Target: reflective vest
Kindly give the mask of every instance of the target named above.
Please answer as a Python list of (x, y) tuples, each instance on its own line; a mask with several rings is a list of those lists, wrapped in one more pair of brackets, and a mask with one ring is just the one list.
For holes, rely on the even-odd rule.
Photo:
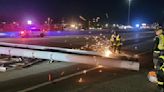
[(120, 46), (121, 44), (120, 34), (119, 36), (118, 34), (116, 38), (117, 44), (117, 46)]
[(113, 34), (110, 39), (111, 42), (114, 42), (116, 38), (116, 35)]
[(160, 71), (161, 69), (164, 73), (164, 56), (160, 56), (159, 58), (163, 60), (163, 64), (160, 68)]
[[(160, 56), (159, 58), (163, 60), (163, 65), (161, 67), (160, 65), (160, 69), (163, 73), (164, 72), (164, 56)], [(157, 81), (158, 85), (159, 85), (163, 86), (164, 84), (163, 80), (161, 83), (161, 81)]]
[(120, 36), (121, 35), (117, 35), (116, 40), (117, 41), (121, 41)]
[(160, 50), (164, 50), (164, 35), (162, 33), (159, 37), (159, 41), (158, 48)]
[(160, 84), (161, 86), (164, 85), (164, 82), (157, 81), (159, 82), (157, 82), (159, 86)]

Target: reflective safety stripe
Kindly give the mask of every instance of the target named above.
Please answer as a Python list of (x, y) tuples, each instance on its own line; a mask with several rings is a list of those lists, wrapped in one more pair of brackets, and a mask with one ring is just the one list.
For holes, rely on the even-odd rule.
[(160, 53), (160, 51), (154, 51), (154, 53)]
[(164, 68), (162, 68), (164, 67), (160, 68), (164, 73)]
[(154, 66), (154, 69), (158, 68), (156, 67), (158, 66)]
[(158, 49), (160, 50), (164, 50), (164, 35), (163, 34), (159, 36), (159, 40)]
[(121, 44), (120, 34), (119, 36), (118, 34), (116, 38), (117, 44), (117, 46), (120, 46)]
[(117, 37), (114, 35), (112, 35), (110, 39), (110, 41), (114, 42), (114, 39)]
[(120, 36), (121, 35), (117, 35), (116, 39), (117, 41), (121, 41)]
[(161, 56), (158, 57), (164, 60), (164, 56), (163, 55)]
[(164, 63), (160, 68), (160, 71), (161, 69), (164, 73)]
[(164, 85), (164, 82), (157, 81), (159, 82), (156, 82), (160, 85)]
[(121, 42), (119, 42), (118, 41), (117, 46), (120, 46), (121, 44)]
[[(160, 71), (161, 69), (164, 73), (164, 61), (163, 64), (160, 68)], [(159, 56), (159, 59), (160, 57), (163, 61), (164, 60), (164, 56)]]

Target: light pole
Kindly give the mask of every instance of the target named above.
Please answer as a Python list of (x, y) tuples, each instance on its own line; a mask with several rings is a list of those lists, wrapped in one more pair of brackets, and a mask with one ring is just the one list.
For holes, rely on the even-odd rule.
[(130, 21), (131, 11), (131, 1), (133, 0), (128, 0), (129, 5), (128, 10), (128, 25), (130, 25)]

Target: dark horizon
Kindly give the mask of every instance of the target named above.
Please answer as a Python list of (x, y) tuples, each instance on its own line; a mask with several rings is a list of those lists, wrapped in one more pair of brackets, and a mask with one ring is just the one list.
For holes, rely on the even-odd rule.
[[(76, 18), (81, 15), (89, 19), (93, 17), (99, 16), (105, 18), (105, 14), (108, 13), (109, 17), (109, 22), (112, 23), (118, 23), (125, 24), (127, 23), (128, 7), (128, 0), (87, 0), (69, 0), (71, 1), (65, 0), (0, 0), (0, 18), (1, 20), (8, 19), (17, 20), (21, 21), (27, 18), (31, 19), (42, 20), (48, 17), (51, 17), (55, 19), (68, 18)], [(164, 6), (162, 5), (164, 2), (163, 0), (132, 0), (131, 13), (131, 24), (137, 23), (148, 22), (146, 23), (158, 22), (163, 23), (164, 17)]]

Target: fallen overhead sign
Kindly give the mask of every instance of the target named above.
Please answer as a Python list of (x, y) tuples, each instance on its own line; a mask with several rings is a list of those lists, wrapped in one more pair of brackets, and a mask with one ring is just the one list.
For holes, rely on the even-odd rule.
[[(109, 67), (121, 68), (133, 70), (139, 70), (139, 62), (127, 61), (117, 60), (113, 59), (105, 58), (99, 56), (83, 55), (76, 54), (72, 54), (61, 52), (52, 52), (48, 50), (49, 51), (43, 50), (45, 51), (33, 49), (26, 49), (10, 47), (2, 47), (1, 45), (0, 50), (0, 54), (3, 54), (13, 56), (18, 56), (30, 58), (46, 59), (50, 60), (59, 61), (67, 62), (80, 63), (92, 65), (101, 65), (108, 68)], [(88, 52), (86, 51), (85, 51), (86, 53)]]
[(7, 47), (11, 47), (22, 48), (29, 49), (44, 50), (52, 50), (64, 52), (73, 53), (78, 54), (93, 55), (101, 55), (99, 53), (92, 51), (87, 51), (74, 49), (70, 49), (55, 47), (50, 47), (44, 46), (32, 45), (20, 44), (8, 43), (4, 42), (0, 42), (0, 46), (2, 46), (3, 48), (3, 46)]

